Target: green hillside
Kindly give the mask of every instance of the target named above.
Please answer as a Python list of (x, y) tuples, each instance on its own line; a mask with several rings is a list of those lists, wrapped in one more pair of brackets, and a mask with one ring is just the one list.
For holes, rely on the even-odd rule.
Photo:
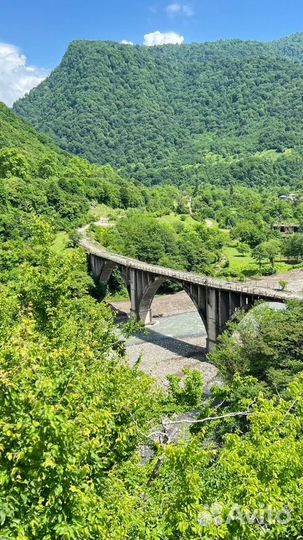
[(52, 139), (43, 134), (38, 132), (27, 122), (17, 116), (6, 106), (0, 101), (0, 149), (7, 147), (15, 147), (24, 152), (30, 161), (34, 162), (46, 155), (50, 151), (54, 151), (62, 160), (66, 160), (67, 156), (54, 142)]
[(76, 226), (88, 221), (90, 208), (99, 204), (106, 204), (113, 208), (141, 206), (146, 202), (143, 190), (132, 182), (123, 178), (110, 165), (102, 166), (92, 165), (88, 161), (64, 152), (48, 137), (39, 133), (25, 121), (17, 116), (0, 102), (0, 237), (9, 238), (16, 229), (17, 225), (27, 219), (29, 213), (34, 213), (46, 217), (51, 220), (56, 230), (74, 230)]
[(71, 43), (61, 63), (46, 81), (14, 105), (17, 114), (26, 118), (38, 129), (55, 138), (62, 148), (100, 164), (110, 163), (145, 181), (151, 176), (154, 182), (166, 180), (171, 173), (170, 168), (200, 165), (209, 153), (229, 161), (273, 149), (279, 154), (287, 149), (300, 150), (303, 138), (302, 120), (303, 66), (298, 60), (302, 57), (302, 33), (271, 43), (233, 41), (159, 47), (127, 46), (112, 42), (78, 41)]

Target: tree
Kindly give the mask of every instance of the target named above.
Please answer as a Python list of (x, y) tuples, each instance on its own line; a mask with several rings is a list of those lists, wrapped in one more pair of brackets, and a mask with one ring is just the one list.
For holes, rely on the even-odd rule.
[(249, 312), (237, 326), (231, 324), (227, 332), (223, 334), (216, 349), (211, 353), (210, 358), (229, 381), (237, 374), (253, 376), (270, 384), (276, 384), (283, 389), (293, 377), (303, 369), (302, 359), (300, 351), (302, 340), (301, 326), (303, 318), (303, 310), (302, 303), (289, 303), (286, 309), (274, 311), (265, 304), (261, 304)]
[(110, 537), (104, 510), (104, 488), (108, 475), (119, 463), (121, 467), (132, 455), (141, 438), (140, 432), (150, 420), (156, 421), (159, 394), (150, 378), (136, 369), (131, 369), (122, 359), (123, 347), (117, 335), (112, 314), (104, 304), (98, 304), (87, 294), (88, 286), (92, 284), (87, 275), (83, 257), (75, 250), (73, 254), (66, 252), (58, 256), (53, 253), (50, 230), (45, 224), (36, 221), (33, 225), (35, 233), (30, 239), (31, 249), (25, 253), (13, 271), (15, 282), (0, 287), (1, 310), (0, 317), (0, 363), (1, 379), (0, 405), (1, 427), (0, 440), (1, 496), (1, 534), (6, 538), (24, 538), (81, 539)]
[(268, 260), (273, 269), (276, 258), (280, 252), (280, 241), (272, 239), (267, 241), (263, 242), (257, 246), (255, 248), (253, 252), (253, 257), (258, 261), (260, 268), (263, 260)]
[(244, 243), (240, 242), (242, 243), (238, 243), (237, 248), (240, 254), (244, 256), (249, 254), (250, 252), (250, 248), (248, 244)]
[(0, 150), (0, 178), (7, 178), (13, 176), (26, 179), (28, 177), (30, 172), (30, 166), (24, 154), (20, 152), (17, 148), (5, 148)]
[[(291, 384), (285, 399), (276, 395), (269, 399), (261, 394), (250, 403), (250, 407), (246, 409), (245, 436), (239, 427), (236, 432), (227, 434), (222, 448), (209, 444), (209, 432), (204, 423), (199, 437), (193, 439), (187, 444), (169, 445), (163, 451), (165, 458), (157, 478), (150, 488), (156, 504), (161, 505), (161, 513), (163, 517), (158, 524), (160, 536), (161, 527), (165, 528), (164, 537), (171, 539), (179, 537), (188, 540), (203, 538), (214, 540), (221, 538), (228, 540), (238, 539), (267, 540), (274, 538), (287, 538), (294, 540), (300, 537), (303, 528), (300, 487), (296, 480), (303, 478), (301, 431), (303, 424), (302, 407), (303, 381), (301, 375)], [(231, 418), (205, 424), (224, 422), (231, 424)]]
[(247, 244), (252, 248), (254, 248), (263, 241), (265, 240), (265, 235), (263, 231), (251, 222), (246, 221), (240, 223), (231, 230), (231, 237), (239, 240), (243, 243)]
[(286, 257), (295, 259), (300, 260), (303, 256), (303, 235), (299, 233), (295, 233), (287, 238), (284, 242), (282, 246), (283, 253)]
[(62, 172), (62, 168), (60, 172), (60, 168), (58, 156), (55, 152), (50, 152), (44, 156), (43, 157), (39, 163), (37, 173), (39, 178), (48, 178), (54, 176), (58, 176), (58, 174)]

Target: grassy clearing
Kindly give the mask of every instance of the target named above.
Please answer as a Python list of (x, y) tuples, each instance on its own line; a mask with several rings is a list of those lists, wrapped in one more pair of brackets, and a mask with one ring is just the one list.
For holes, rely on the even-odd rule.
[(122, 289), (121, 291), (117, 291), (116, 293), (108, 293), (105, 298), (108, 303), (115, 302), (122, 302), (129, 301), (129, 295), (126, 289)]
[(228, 258), (229, 264), (228, 270), (241, 274), (242, 273), (246, 274), (250, 273), (258, 273), (258, 267), (251, 255), (241, 255), (235, 246), (227, 246), (223, 248), (223, 254)]
[(113, 209), (103, 204), (99, 204), (97, 205), (92, 207), (89, 214), (91, 218), (96, 221), (102, 218), (110, 218), (114, 220), (118, 218), (120, 216), (125, 214), (125, 209)]
[(301, 265), (297, 264), (293, 264), (285, 262), (285, 260), (277, 260), (275, 263), (275, 267), (277, 271), (277, 274), (284, 273), (294, 269), (299, 269), (297, 268)]
[(64, 251), (68, 248), (69, 240), (69, 235), (65, 232), (59, 232), (58, 234), (57, 232), (53, 245), (53, 251), (58, 254), (62, 253)]
[(164, 215), (158, 218), (157, 218), (159, 222), (164, 224), (168, 224), (174, 227), (180, 224), (181, 223), (185, 226), (185, 230), (188, 226), (196, 225), (197, 221), (193, 219), (190, 215), (184, 214), (177, 215), (173, 213), (169, 213), (171, 214)]
[(186, 214), (181, 214), (169, 213), (171, 214), (166, 214), (158, 218), (158, 220), (162, 223), (166, 223), (175, 224), (181, 222), (185, 223), (187, 222), (192, 223), (196, 223), (196, 222), (190, 215)]
[[(230, 245), (223, 248), (223, 254), (227, 257), (229, 261), (229, 265), (226, 272), (230, 271), (239, 274), (243, 274), (248, 276), (256, 275), (260, 274), (259, 267), (258, 265), (251, 255), (241, 255), (235, 245)], [(298, 268), (298, 265), (289, 263), (282, 259), (277, 259), (275, 263), (276, 274), (284, 273), (294, 269)], [(270, 265), (266, 264), (265, 267)]]

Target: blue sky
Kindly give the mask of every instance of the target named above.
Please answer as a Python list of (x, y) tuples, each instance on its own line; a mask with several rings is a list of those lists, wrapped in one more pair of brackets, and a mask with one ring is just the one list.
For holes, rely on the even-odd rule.
[[(34, 78), (41, 79), (47, 71), (59, 63), (70, 41), (75, 39), (126, 40), (140, 44), (144, 43), (144, 35), (160, 31), (157, 42), (161, 42), (162, 34), (169, 32), (180, 36), (179, 40), (188, 43), (233, 38), (263, 40), (270, 40), (303, 30), (303, 0), (140, 0), (5, 0), (1, 6), (0, 31), (0, 99), (3, 99), (3, 87), (5, 83), (3, 76), (5, 57), (9, 56), (16, 69), (17, 59), (13, 59), (14, 54), (19, 54), (19, 69), (32, 70), (26, 72), (31, 81), (23, 81), (19, 89), (19, 94), (34, 84)], [(6, 48), (1, 60), (1, 44), (11, 45), (10, 54)], [(155, 43), (153, 35), (148, 43)]]

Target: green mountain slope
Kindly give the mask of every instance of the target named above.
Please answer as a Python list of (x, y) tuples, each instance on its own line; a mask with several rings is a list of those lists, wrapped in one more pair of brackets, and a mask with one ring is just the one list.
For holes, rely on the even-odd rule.
[(94, 165), (85, 160), (67, 153), (62, 150), (50, 139), (45, 135), (37, 133), (34, 128), (7, 108), (4, 104), (0, 103), (0, 239), (14, 234), (18, 223), (22, 223), (31, 212), (50, 218), (57, 230), (74, 230), (75, 227), (88, 221), (90, 208), (100, 203), (116, 208), (143, 206), (147, 198), (144, 189), (130, 181), (123, 178), (110, 165), (102, 166)]
[(54, 137), (62, 148), (101, 164), (110, 163), (115, 166), (129, 169), (131, 164), (137, 164), (131, 170), (135, 176), (141, 163), (144, 169), (162, 169), (168, 166), (200, 164), (207, 152), (219, 154), (224, 157), (251, 154), (271, 149), (281, 152), (288, 148), (300, 147), (303, 138), (302, 119), (303, 65), (289, 57), (295, 52), (299, 59), (302, 34), (296, 35), (280, 42), (264, 43), (234, 41), (159, 47), (127, 46), (111, 42), (76, 41), (71, 44), (59, 67), (38, 87), (13, 106), (16, 113), (26, 118), (38, 129)]
[(6, 106), (0, 101), (0, 150), (6, 147), (14, 147), (19, 149), (26, 155), (30, 162), (34, 162), (46, 156), (50, 151), (55, 152), (60, 159), (66, 160), (67, 156), (54, 142), (53, 140), (42, 133), (37, 132), (30, 124), (17, 116)]
[(278, 40), (274, 41), (268, 45), (271, 49), (277, 51), (284, 56), (298, 60), (303, 63), (303, 33), (297, 33), (290, 36), (285, 37)]

